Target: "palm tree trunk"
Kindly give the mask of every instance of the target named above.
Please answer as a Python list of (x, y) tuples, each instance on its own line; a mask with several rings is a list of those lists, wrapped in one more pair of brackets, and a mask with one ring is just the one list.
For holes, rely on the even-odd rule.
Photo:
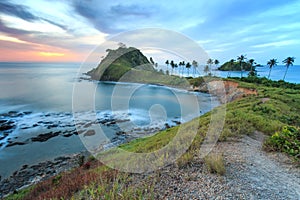
[(269, 72), (268, 79), (270, 79), (270, 76), (272, 68), (270, 68)]
[(241, 79), (243, 76), (243, 72), (242, 63), (240, 63), (241, 73)]
[(289, 67), (290, 66), (287, 66), (283, 79), (284, 81)]

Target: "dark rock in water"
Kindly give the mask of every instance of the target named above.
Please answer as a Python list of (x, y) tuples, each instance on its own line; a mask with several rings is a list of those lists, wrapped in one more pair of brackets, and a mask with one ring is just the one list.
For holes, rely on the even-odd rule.
[(16, 111), (9, 111), (8, 113), (2, 114), (2, 116), (11, 117), (19, 117), (25, 115), (22, 113), (20, 113)]
[(117, 135), (125, 135), (127, 133), (123, 131), (120, 131), (115, 134)]
[(31, 128), (32, 127), (21, 127), (22, 130), (23, 128), (23, 130)]
[(56, 128), (60, 125), (56, 124), (51, 124), (53, 125), (49, 125), (47, 128), (49, 129), (54, 128)]
[(89, 130), (83, 134), (85, 135), (83, 136), (91, 136), (95, 135), (95, 131), (93, 130)]
[(73, 135), (73, 133), (66, 133), (68, 134), (64, 134), (63, 137), (69, 137)]
[(130, 121), (130, 119), (118, 119), (114, 121), (117, 123), (121, 123)]
[(9, 120), (0, 120), (0, 124), (5, 123)]
[(28, 115), (33, 113), (30, 111), (24, 111), (26, 112), (22, 112), (26, 115)]
[(180, 121), (172, 120), (172, 123), (173, 121), (176, 125), (180, 125), (182, 123)]
[(15, 125), (8, 122), (1, 124), (0, 125), (0, 131), (4, 131), (9, 130), (15, 127)]
[(27, 143), (23, 142), (11, 142), (13, 143), (9, 143), (6, 147), (10, 147), (18, 145), (24, 145)]
[(168, 129), (171, 128), (169, 124), (167, 123), (165, 123), (165, 127)]
[(31, 138), (31, 141), (34, 142), (44, 142), (54, 137), (58, 136), (61, 132), (62, 131), (57, 131), (59, 132), (53, 132), (55, 133), (51, 132), (47, 133), (38, 135), (37, 137)]
[(26, 164), (22, 166), (21, 170), (25, 169), (29, 166), (27, 165)]
[(34, 125), (31, 127), (36, 127), (40, 125), (36, 124), (33, 124)]

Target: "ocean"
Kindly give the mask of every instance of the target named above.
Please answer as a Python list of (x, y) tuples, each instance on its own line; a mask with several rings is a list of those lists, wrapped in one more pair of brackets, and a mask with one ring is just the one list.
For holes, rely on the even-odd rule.
[[(300, 83), (300, 76), (299, 78), (300, 72), (300, 65), (295, 65), (289, 67), (285, 80), (286, 81), (292, 83)], [(270, 79), (278, 81), (278, 80), (282, 80), (286, 69), (287, 68), (283, 65), (278, 65), (274, 67), (273, 67), (271, 72)], [(268, 78), (269, 72), (269, 68), (268, 66), (264, 66), (262, 67), (258, 67), (256, 68), (258, 76), (260, 77), (264, 77)], [(222, 77), (227, 77), (228, 73), (229, 72), (218, 71), (217, 70), (216, 75)], [(230, 72), (230, 76), (233, 77), (240, 77), (240, 72), (238, 71), (234, 71), (236, 72)], [(247, 76), (248, 74), (248, 72), (243, 72), (243, 76)]]

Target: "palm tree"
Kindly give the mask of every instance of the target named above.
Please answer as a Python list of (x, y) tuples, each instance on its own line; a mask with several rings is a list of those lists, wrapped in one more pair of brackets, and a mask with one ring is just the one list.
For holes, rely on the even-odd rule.
[[(176, 69), (178, 68), (178, 64), (176, 62), (174, 66), (175, 68)], [(176, 71), (177, 70), (175, 70), (175, 71)]]
[(239, 61), (241, 70), (241, 79), (243, 76), (243, 68), (242, 63), (243, 65), (244, 60), (246, 60), (246, 56), (244, 55), (240, 55), (242, 56), (238, 56), (237, 59)]
[(216, 69), (217, 67), (220, 62), (216, 59), (214, 62), (214, 64), (216, 65)]
[(289, 66), (293, 66), (293, 65), (295, 59), (295, 57), (289, 57), (284, 60), (283, 61), (284, 65), (285, 63), (286, 69), (283, 79), (284, 81), (289, 67)]
[(197, 61), (193, 60), (192, 64), (193, 68), (193, 75), (195, 78), (196, 69), (198, 66), (198, 65)]
[(213, 64), (213, 59), (209, 58), (207, 61), (207, 63), (211, 69), (211, 65)]
[(175, 64), (173, 60), (171, 60), (170, 64), (172, 69), (171, 72), (171, 76), (173, 74), (173, 70), (175, 66)]
[[(236, 60), (232, 59), (229, 61), (230, 65), (230, 69), (232, 69), (233, 66), (235, 61)], [(231, 72), (229, 69), (227, 77), (231, 76), (230, 75), (230, 71)]]
[(257, 75), (254, 70), (253, 68), (254, 64), (256, 64), (254, 59), (249, 59), (248, 62), (249, 63), (251, 68), (250, 69), (249, 76), (256, 76)]
[(182, 75), (183, 77), (184, 70), (186, 63), (185, 65), (185, 61), (182, 61)]
[(216, 75), (216, 71), (218, 67), (219, 62), (220, 64), (219, 60), (215, 59), (214, 61), (215, 67), (215, 71), (214, 75)]
[(267, 66), (268, 65), (270, 69), (269, 71), (268, 80), (270, 77), (271, 71), (273, 67), (277, 65), (278, 61), (277, 63), (277, 59), (271, 59), (267, 62)]
[(179, 62), (178, 66), (179, 66), (178, 71), (179, 77), (180, 75), (180, 69), (182, 65), (182, 62)]
[(207, 64), (204, 68), (204, 74), (205, 72), (207, 76), (208, 74), (208, 73), (210, 70), (209, 66)]
[(189, 75), (189, 69), (191, 68), (191, 64), (188, 62), (186, 65), (186, 67), (188, 71), (188, 77)]
[(165, 64), (167, 65), (167, 69), (168, 71), (169, 60), (166, 60)]
[(255, 63), (254, 61), (256, 60), (252, 59), (249, 59), (248, 62), (250, 64), (251, 68), (250, 72), (254, 71), (253, 70), (253, 67)]

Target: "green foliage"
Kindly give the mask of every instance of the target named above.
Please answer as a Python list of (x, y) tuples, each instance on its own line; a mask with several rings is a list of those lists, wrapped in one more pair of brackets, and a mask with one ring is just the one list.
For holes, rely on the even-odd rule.
[(300, 158), (300, 129), (296, 127), (292, 126), (284, 126), (281, 131), (277, 132), (267, 139), (265, 143), (265, 147), (267, 150), (280, 151), (284, 152), (296, 158)]
[(208, 169), (211, 173), (216, 173), (220, 175), (224, 175), (226, 171), (225, 165), (224, 163), (224, 159), (222, 154), (212, 153), (211, 153), (204, 158), (205, 164)]
[[(223, 71), (241, 71), (241, 69), (240, 62), (236, 61), (237, 62), (231, 62), (229, 61), (225, 63), (218, 68), (218, 70)], [(250, 65), (252, 64), (243, 61), (242, 63), (243, 69), (243, 70), (247, 71), (251, 71), (252, 66)], [(254, 70), (254, 67), (253, 68)]]
[(283, 81), (284, 80), (275, 81), (268, 79), (264, 77), (260, 78), (261, 77), (252, 76), (248, 76), (250, 77), (245, 77), (241, 78), (235, 77), (229, 78), (231, 79), (244, 81), (242, 82), (253, 83), (254, 83), (261, 86), (272, 87), (280, 88), (293, 89), (299, 90), (300, 88), (300, 84), (296, 84)]

